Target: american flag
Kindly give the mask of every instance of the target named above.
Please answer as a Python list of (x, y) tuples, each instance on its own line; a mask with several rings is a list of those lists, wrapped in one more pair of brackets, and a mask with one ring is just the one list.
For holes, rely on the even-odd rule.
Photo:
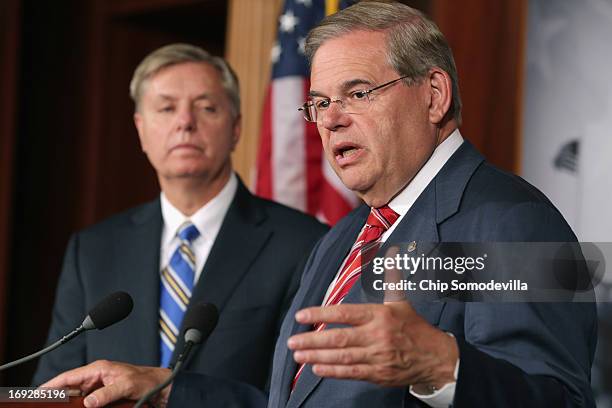
[(297, 108), (303, 104), (309, 92), (309, 68), (304, 52), (305, 39), (310, 29), (320, 22), (325, 15), (331, 14), (355, 2), (354, 0), (286, 0), (279, 19), (277, 40), (272, 50), (272, 79), (267, 91), (263, 114), (262, 129), (257, 160), (257, 171), (255, 191), (257, 195), (277, 201), (315, 216), (321, 220), (333, 225), (357, 204), (358, 200), (352, 192), (346, 189), (325, 159), (316, 125), (305, 121)]

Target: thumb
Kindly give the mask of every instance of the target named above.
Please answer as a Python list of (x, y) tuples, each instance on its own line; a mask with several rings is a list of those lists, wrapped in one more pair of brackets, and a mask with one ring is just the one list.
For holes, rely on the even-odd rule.
[(416, 312), (410, 302), (405, 299), (389, 302), (385, 302), (385, 306), (389, 307), (393, 311), (395, 315), (401, 316), (405, 316), (409, 315), (416, 314)]

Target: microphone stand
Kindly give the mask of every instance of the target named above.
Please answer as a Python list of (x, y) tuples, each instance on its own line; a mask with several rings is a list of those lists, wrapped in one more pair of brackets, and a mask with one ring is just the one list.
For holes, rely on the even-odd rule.
[(14, 361), (0, 366), (0, 371), (2, 371), (26, 362), (43, 355), (48, 352), (53, 350), (69, 341), (83, 332), (89, 329), (82, 324), (81, 325), (68, 334), (63, 337), (59, 340), (45, 348), (39, 351)]
[(134, 407), (135, 408), (139, 408), (153, 396), (167, 386), (172, 382), (179, 372), (184, 362), (191, 351), (195, 343), (191, 341), (186, 341), (183, 351), (179, 356), (177, 360), (176, 364), (171, 373), (166, 380), (148, 392), (142, 397), (138, 401)]

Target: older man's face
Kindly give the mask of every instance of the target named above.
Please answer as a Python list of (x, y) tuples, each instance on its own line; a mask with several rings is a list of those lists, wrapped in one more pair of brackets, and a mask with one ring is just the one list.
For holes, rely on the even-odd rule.
[(146, 81), (140, 103), (139, 112), (135, 114), (135, 120), (144, 152), (155, 169), (162, 184), (177, 178), (197, 178), (213, 180), (219, 177), (226, 177), (231, 170), (230, 154), (238, 141), (240, 129), (239, 122), (233, 115), (229, 98), (221, 84), (221, 77), (219, 72), (209, 64), (189, 62), (175, 65), (164, 68)]
[[(319, 117), (317, 125), (320, 133), (327, 160), (346, 186), (355, 192), (370, 205), (377, 206), (385, 204), (410, 181), (430, 156), (436, 144), (435, 126), (430, 122), (428, 113), (431, 97), (426, 81), (408, 87), (401, 81), (370, 94), (369, 109), (363, 113), (346, 113), (336, 102)], [(357, 31), (326, 42), (318, 49), (313, 59), (311, 75), (311, 94), (333, 98), (344, 97), (356, 90), (369, 89), (397, 78), (401, 75), (391, 68), (386, 61), (384, 35), (380, 33)]]

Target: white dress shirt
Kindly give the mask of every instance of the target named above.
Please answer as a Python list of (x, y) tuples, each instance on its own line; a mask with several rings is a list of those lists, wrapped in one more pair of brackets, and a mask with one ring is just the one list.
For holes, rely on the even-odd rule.
[(223, 222), (225, 216), (237, 191), (238, 183), (236, 175), (232, 173), (227, 183), (215, 197), (189, 217), (183, 214), (170, 203), (162, 191), (161, 196), (161, 207), (163, 222), (160, 250), (160, 271), (167, 266), (172, 255), (180, 243), (179, 239), (176, 234), (180, 226), (186, 221), (191, 221), (201, 234), (191, 243), (196, 259), (194, 285), (196, 284)]
[[(464, 141), (458, 128), (451, 135), (440, 144), (436, 148), (428, 160), (405, 188), (395, 197), (388, 204), (389, 207), (399, 214), (398, 220), (382, 235), (381, 239), (384, 243), (392, 233), (421, 194)], [(414, 392), (410, 386), (410, 393), (430, 406), (434, 408), (445, 408), (452, 404), (454, 396), (456, 382), (445, 384), (440, 390), (428, 395), (421, 395)], [(323, 304), (327, 301), (332, 289), (335, 284), (346, 261), (346, 258), (340, 268), (335, 278), (330, 285), (324, 299)], [(455, 380), (457, 377), (459, 364), (458, 360), (455, 370)]]

